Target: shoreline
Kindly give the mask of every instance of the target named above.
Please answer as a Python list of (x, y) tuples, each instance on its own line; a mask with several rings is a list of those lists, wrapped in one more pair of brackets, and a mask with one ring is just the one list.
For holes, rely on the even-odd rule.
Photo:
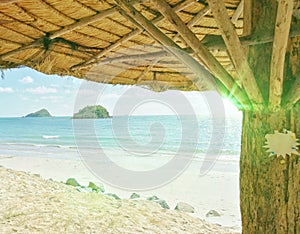
[[(178, 202), (185, 202), (191, 205), (195, 208), (195, 212), (192, 216), (200, 218), (210, 223), (214, 223), (226, 227), (230, 227), (237, 231), (241, 230), (239, 207), (239, 200), (238, 173), (210, 171), (205, 176), (200, 176), (196, 169), (199, 168), (199, 162), (193, 161), (187, 170), (176, 179), (164, 186), (150, 191), (137, 192), (144, 198), (155, 195), (167, 202), (173, 210)], [(80, 159), (57, 159), (57, 158), (26, 156), (27, 157), (0, 155), (0, 165), (15, 170), (28, 172), (41, 175), (42, 178), (65, 182), (69, 178), (74, 178), (82, 185), (87, 185), (90, 181), (99, 184), (104, 184), (106, 191), (110, 193), (114, 193), (127, 200), (134, 191), (127, 191), (116, 188), (104, 183), (91, 172), (83, 163)], [(215, 210), (222, 216), (216, 217), (205, 217), (210, 210)]]

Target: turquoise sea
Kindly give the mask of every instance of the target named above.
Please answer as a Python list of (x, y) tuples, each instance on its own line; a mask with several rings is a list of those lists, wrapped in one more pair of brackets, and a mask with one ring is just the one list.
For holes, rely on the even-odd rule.
[(218, 120), (213, 120), (208, 117), (199, 117), (195, 118), (191, 121), (189, 116), (119, 116), (107, 119), (87, 120), (74, 120), (69, 117), (31, 118), (0, 118), (0, 155), (14, 156), (47, 157), (65, 159), (71, 159), (78, 158), (82, 148), (87, 149), (92, 154), (100, 148), (104, 150), (110, 156), (118, 155), (119, 156), (125, 155), (131, 157), (157, 156), (158, 160), (163, 157), (175, 155), (177, 153), (184, 154), (195, 157), (195, 160), (217, 160), (225, 165), (224, 168), (215, 168), (215, 170), (227, 170), (234, 171), (238, 170), (238, 165), (240, 149), (241, 123), (241, 118), (230, 118)]

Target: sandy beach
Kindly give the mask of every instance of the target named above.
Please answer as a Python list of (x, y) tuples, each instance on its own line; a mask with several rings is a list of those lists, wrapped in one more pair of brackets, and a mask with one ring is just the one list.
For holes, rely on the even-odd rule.
[[(163, 187), (149, 191), (138, 192), (142, 197), (137, 209), (127, 200), (122, 201), (122, 211), (110, 209), (110, 206), (114, 207), (118, 202), (105, 197), (98, 198), (107, 200), (106, 209), (123, 215), (109, 218), (117, 219), (110, 222), (117, 223), (116, 229), (112, 229), (100, 223), (108, 224), (106, 220), (101, 220), (98, 224), (91, 220), (91, 223), (81, 223), (80, 215), (76, 212), (78, 229), (83, 231), (80, 233), (92, 233), (93, 227), (95, 228), (100, 226), (106, 229), (104, 233), (236, 233), (241, 231), (238, 198), (238, 173), (212, 171), (203, 176), (199, 176), (196, 171), (199, 162), (194, 161), (189, 169), (175, 180)], [(71, 209), (87, 209), (86, 205), (78, 206), (77, 203), (85, 201), (86, 196), (94, 196), (93, 194), (82, 194), (58, 182), (65, 182), (69, 178), (75, 178), (82, 185), (86, 186), (91, 181), (97, 184), (103, 184), (92, 172), (88, 170), (80, 160), (73, 160), (55, 159), (51, 158), (10, 156), (0, 156), (0, 163), (3, 167), (19, 171), (23, 171), (40, 175), (40, 177), (12, 171), (1, 168), (1, 178), (7, 186), (2, 186), (1, 197), (3, 200), (1, 209), (7, 214), (1, 217), (4, 231), (0, 233), (8, 233), (19, 225), (13, 225), (13, 222), (22, 222), (18, 219), (25, 219), (18, 215), (15, 215), (12, 221), (5, 220), (8, 214), (13, 209), (25, 209), (25, 213), (34, 208), (29, 203), (23, 207), (24, 201), (24, 196), (29, 196), (32, 203), (37, 204), (32, 199), (40, 199), (39, 202), (43, 203), (43, 197), (35, 198), (43, 189), (47, 196), (55, 194), (69, 201), (74, 201), (69, 207)], [(166, 200), (171, 209), (167, 211), (161, 208), (146, 201), (146, 198), (154, 195)], [(176, 211), (172, 211), (178, 202), (185, 202), (191, 205), (195, 208), (195, 213), (191, 214), (183, 214)], [(133, 191), (124, 191), (104, 184), (106, 192), (116, 194), (123, 199), (128, 199)], [(75, 214), (65, 214), (66, 223), (56, 230), (65, 230), (61, 233), (72, 233), (71, 227), (63, 227), (73, 220)], [(158, 213), (157, 220), (161, 220), (161, 224), (144, 221), (152, 216), (151, 212)], [(40, 229), (36, 229), (38, 234), (47, 224), (45, 220), (49, 220), (51, 216), (38, 219), (43, 220), (44, 225), (37, 221), (37, 225), (41, 225)], [(218, 212), (220, 216), (214, 217), (207, 217), (206, 215), (210, 210), (214, 210)], [(95, 218), (102, 215), (94, 211), (85, 214)], [(125, 215), (125, 211), (130, 218), (118, 220)], [(35, 224), (30, 224), (22, 223), (23, 228), (27, 227)], [(10, 203), (11, 199), (19, 199), (19, 202)], [(23, 178), (19, 180), (10, 179), (15, 176)], [(130, 225), (143, 229), (136, 229), (134, 232)], [(20, 233), (28, 233), (24, 230), (16, 230)], [(148, 214), (141, 213), (139, 209), (143, 209)], [(43, 179), (51, 179), (57, 182), (47, 181)], [(45, 201), (45, 206), (49, 201), (49, 196)], [(28, 182), (31, 186), (38, 186), (36, 187), (27, 187)], [(86, 227), (91, 227), (89, 231), (85, 230)], [(134, 218), (138, 213), (139, 219)], [(21, 204), (18, 208), (14, 204)], [(139, 226), (133, 223), (139, 222)], [(48, 211), (45, 215), (53, 212)], [(59, 209), (57, 203), (55, 208)], [(21, 186), (20, 182), (25, 183)], [(187, 223), (186, 225), (182, 226), (183, 223)], [(132, 211), (128, 212), (130, 207)], [(45, 188), (49, 187), (49, 191)], [(59, 192), (62, 188), (63, 192)], [(57, 209), (55, 213), (59, 213)], [(61, 220), (65, 219), (61, 216)]]

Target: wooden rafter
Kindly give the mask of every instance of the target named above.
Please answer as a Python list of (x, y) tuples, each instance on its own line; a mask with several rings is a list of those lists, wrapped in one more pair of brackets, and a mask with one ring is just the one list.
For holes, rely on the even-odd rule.
[(226, 45), (232, 61), (239, 76), (242, 84), (252, 103), (256, 110), (263, 108), (263, 103), (264, 101), (260, 90), (258, 86), (252, 70), (251, 69), (248, 63), (242, 47), (234, 26), (230, 20), (224, 2), (219, 0), (208, 0), (208, 4), (210, 5), (212, 13), (221, 32), (222, 37)]
[(159, 11), (174, 25), (175, 29), (179, 32), (181, 36), (186, 42), (194, 51), (204, 64), (216, 78), (218, 78), (224, 85), (236, 98), (246, 109), (249, 102), (248, 101), (243, 92), (240, 88), (236, 83), (232, 77), (216, 59), (208, 50), (199, 40), (195, 35), (179, 17), (164, 0), (151, 0), (156, 6)]
[[(104, 18), (109, 16), (113, 14), (117, 11), (115, 6), (111, 8), (103, 11), (102, 11), (92, 16), (89, 16), (81, 19), (74, 23), (64, 27), (61, 29), (50, 34), (49, 37), (50, 40), (54, 39), (77, 29), (93, 23), (101, 20)], [(43, 37), (32, 42), (17, 49), (8, 52), (0, 56), (0, 60), (5, 60), (10, 57), (17, 54), (22, 51), (28, 49), (35, 48), (40, 46), (43, 45)], [(130, 0), (129, 2), (134, 5), (135, 4), (143, 2), (147, 0)]]
[(272, 55), (270, 75), (270, 79), (269, 102), (269, 108), (274, 111), (280, 107), (281, 102), (281, 98), (283, 90), (284, 69), (285, 65), (285, 57), (288, 41), (290, 28), (292, 17), (293, 10), (294, 0), (279, 0), (278, 3), (277, 15), (276, 19), (273, 46)]
[(109, 64), (121, 62), (128, 61), (141, 61), (149, 59), (161, 58), (166, 57), (170, 57), (170, 54), (166, 51), (160, 51), (158, 52), (152, 52), (143, 54), (139, 54), (120, 56), (118, 57), (105, 59), (98, 62), (97, 64), (101, 65), (105, 64)]
[(238, 20), (238, 19), (241, 15), (243, 11), (244, 7), (244, 0), (241, 0), (241, 1), (238, 6), (236, 10), (231, 18), (231, 22), (234, 24), (236, 24)]
[[(71, 68), (71, 70), (83, 69), (84, 68), (90, 67), (94, 64), (98, 62), (99, 58), (103, 57), (110, 52), (118, 47), (124, 43), (125, 43), (142, 32), (144, 30), (142, 30), (138, 28), (125, 35), (114, 43), (109, 46), (95, 56), (89, 59), (83, 63), (76, 65)], [(182, 3), (174, 7), (174, 11), (178, 12), (195, 3), (193, 2), (195, 1), (191, 0), (189, 1), (185, 1)], [(159, 16), (152, 20), (152, 23), (155, 25), (159, 23), (164, 19), (162, 16)]]
[[(207, 6), (205, 7), (197, 13), (195, 17), (194, 17), (189, 21), (187, 25), (188, 27), (192, 27), (202, 19), (205, 15), (209, 13), (210, 9), (209, 6)], [(156, 59), (153, 64), (149, 65), (141, 74), (139, 78), (137, 79), (137, 83), (139, 83), (152, 68), (158, 63), (159, 63), (160, 59)], [(174, 42), (175, 41), (180, 37), (180, 34), (178, 33), (172, 38)]]
[[(49, 39), (52, 40), (74, 30), (92, 23), (100, 20), (116, 12), (116, 8), (111, 8), (109, 9), (101, 12), (93, 16), (84, 18), (55, 32), (49, 35)], [(42, 45), (43, 45), (43, 38), (40, 38), (34, 41), (15, 50), (10, 51), (0, 56), (0, 60), (4, 60), (24, 50), (38, 47)]]
[(198, 62), (189, 55), (183, 51), (176, 43), (162, 32), (152, 23), (147, 19), (130, 4), (124, 0), (114, 0), (126, 13), (137, 21), (147, 32), (153, 39), (157, 41), (168, 51), (176, 57), (180, 61), (184, 64), (197, 76), (197, 80), (194, 81), (194, 83), (198, 83), (210, 90), (216, 88), (212, 80), (213, 78), (209, 72), (204, 69)]

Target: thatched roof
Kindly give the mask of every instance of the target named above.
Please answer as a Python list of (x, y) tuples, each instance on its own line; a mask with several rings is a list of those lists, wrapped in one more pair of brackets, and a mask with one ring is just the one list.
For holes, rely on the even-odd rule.
[[(0, 67), (5, 68), (23, 65), (30, 67), (47, 74), (72, 75), (77, 77), (115, 84), (132, 84), (147, 85), (155, 87), (153, 80), (161, 81), (161, 89), (167, 88), (172, 89), (193, 90), (198, 89), (192, 81), (196, 79), (195, 74), (184, 64), (171, 54), (166, 51), (156, 40), (126, 15), (113, 0), (104, 1), (96, 0), (29, 0), (9, 1), (0, 5)], [(214, 35), (221, 35), (218, 27), (207, 5), (193, 0), (172, 0), (167, 1), (201, 41), (207, 34)], [(180, 37), (177, 31), (169, 21), (162, 16), (150, 1), (143, 1), (131, 0), (130, 2), (147, 20), (151, 21), (166, 35), (171, 38), (188, 53), (192, 55), (192, 51)], [(238, 36), (243, 33), (243, 20), (240, 9), (237, 13), (240, 0), (226, 2), (228, 13), (235, 25)], [(221, 63), (234, 75), (233, 67), (226, 51), (212, 48), (212, 52)], [(122, 57), (117, 60), (111, 58)], [(195, 55), (195, 60), (199, 60)], [(92, 67), (96, 65), (97, 69)]]
[[(236, 99), (245, 107), (250, 99), (254, 105), (263, 103), (263, 99), (257, 86), (252, 72), (246, 61), (242, 46), (273, 41), (273, 34), (265, 35), (261, 38), (254, 34), (250, 35), (249, 27), (243, 27), (246, 19), (250, 25), (249, 12), (242, 11), (249, 3), (243, 0), (228, 0), (222, 1), (208, 0), (68, 0), (5, 0), (0, 2), (0, 68), (16, 67), (23, 65), (30, 67), (47, 74), (71, 75), (77, 77), (104, 83), (136, 85), (145, 85), (157, 91), (169, 89), (190, 90), (202, 90), (213, 89), (212, 85), (207, 82), (207, 77), (214, 79), (223, 93), (232, 92)], [(292, 28), (290, 18), (292, 14), (290, 1), (281, 0), (289, 6), (278, 12), (276, 24), (279, 32), (284, 34), (277, 36), (279, 42), (274, 53), (275, 59), (280, 59), (285, 52), (288, 36), (299, 35), (299, 27)], [(273, 69), (275, 73), (278, 68), (274, 65)]]

